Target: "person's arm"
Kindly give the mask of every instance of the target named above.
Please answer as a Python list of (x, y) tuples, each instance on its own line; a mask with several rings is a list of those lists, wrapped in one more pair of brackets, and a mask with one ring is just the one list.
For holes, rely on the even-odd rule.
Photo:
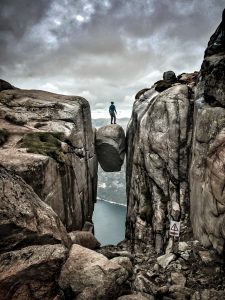
[(117, 115), (116, 106), (115, 108), (115, 112)]

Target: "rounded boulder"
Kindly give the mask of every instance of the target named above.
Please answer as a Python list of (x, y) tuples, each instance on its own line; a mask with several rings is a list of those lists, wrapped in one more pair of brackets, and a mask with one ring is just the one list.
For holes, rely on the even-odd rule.
[(107, 125), (98, 129), (96, 135), (96, 142), (95, 142), (98, 161), (105, 172), (115, 172), (120, 171), (124, 160), (125, 152), (125, 135), (124, 131), (122, 127), (116, 124)]

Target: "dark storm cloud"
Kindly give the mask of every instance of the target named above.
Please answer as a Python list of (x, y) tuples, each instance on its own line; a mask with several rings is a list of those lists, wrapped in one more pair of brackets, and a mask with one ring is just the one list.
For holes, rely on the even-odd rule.
[[(220, 21), (224, 4), (222, 0), (129, 0), (54, 0), (50, 1), (40, 0), (1, 0), (0, 19), (0, 76), (20, 87), (46, 89), (61, 93), (80, 94), (88, 98), (91, 104), (99, 102), (103, 103), (112, 97), (119, 100), (122, 108), (122, 103), (127, 104), (128, 98), (140, 89), (151, 85), (161, 77), (163, 70), (172, 69), (178, 73), (185, 71), (192, 71), (200, 68), (204, 50), (211, 34), (213, 33)], [(133, 103), (129, 102), (129, 107)]]

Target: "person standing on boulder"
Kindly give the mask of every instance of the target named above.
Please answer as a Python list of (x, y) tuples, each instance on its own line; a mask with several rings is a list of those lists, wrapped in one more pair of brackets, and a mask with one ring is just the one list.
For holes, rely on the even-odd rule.
[(111, 124), (113, 124), (113, 120), (114, 120), (114, 124), (116, 124), (116, 115), (117, 113), (116, 108), (113, 101), (112, 103), (111, 101), (111, 104), (109, 108), (109, 112), (111, 117)]

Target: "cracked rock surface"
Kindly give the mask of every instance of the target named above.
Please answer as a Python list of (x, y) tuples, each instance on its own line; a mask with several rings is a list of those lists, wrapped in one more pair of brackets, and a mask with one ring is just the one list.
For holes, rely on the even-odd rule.
[[(59, 216), (69, 230), (80, 230), (86, 220), (91, 220), (94, 204), (96, 198), (97, 178), (97, 162), (94, 147), (94, 134), (92, 130), (89, 104), (84, 98), (73, 96), (66, 96), (35, 90), (23, 90), (14, 88), (10, 89), (1, 90), (0, 95), (0, 129), (7, 130), (8, 136), (7, 140), (1, 145), (0, 152), (0, 163), (7, 168), (13, 170), (29, 184), (43, 201), (50, 205)], [(10, 85), (4, 82), (3, 88), (9, 88)]]

